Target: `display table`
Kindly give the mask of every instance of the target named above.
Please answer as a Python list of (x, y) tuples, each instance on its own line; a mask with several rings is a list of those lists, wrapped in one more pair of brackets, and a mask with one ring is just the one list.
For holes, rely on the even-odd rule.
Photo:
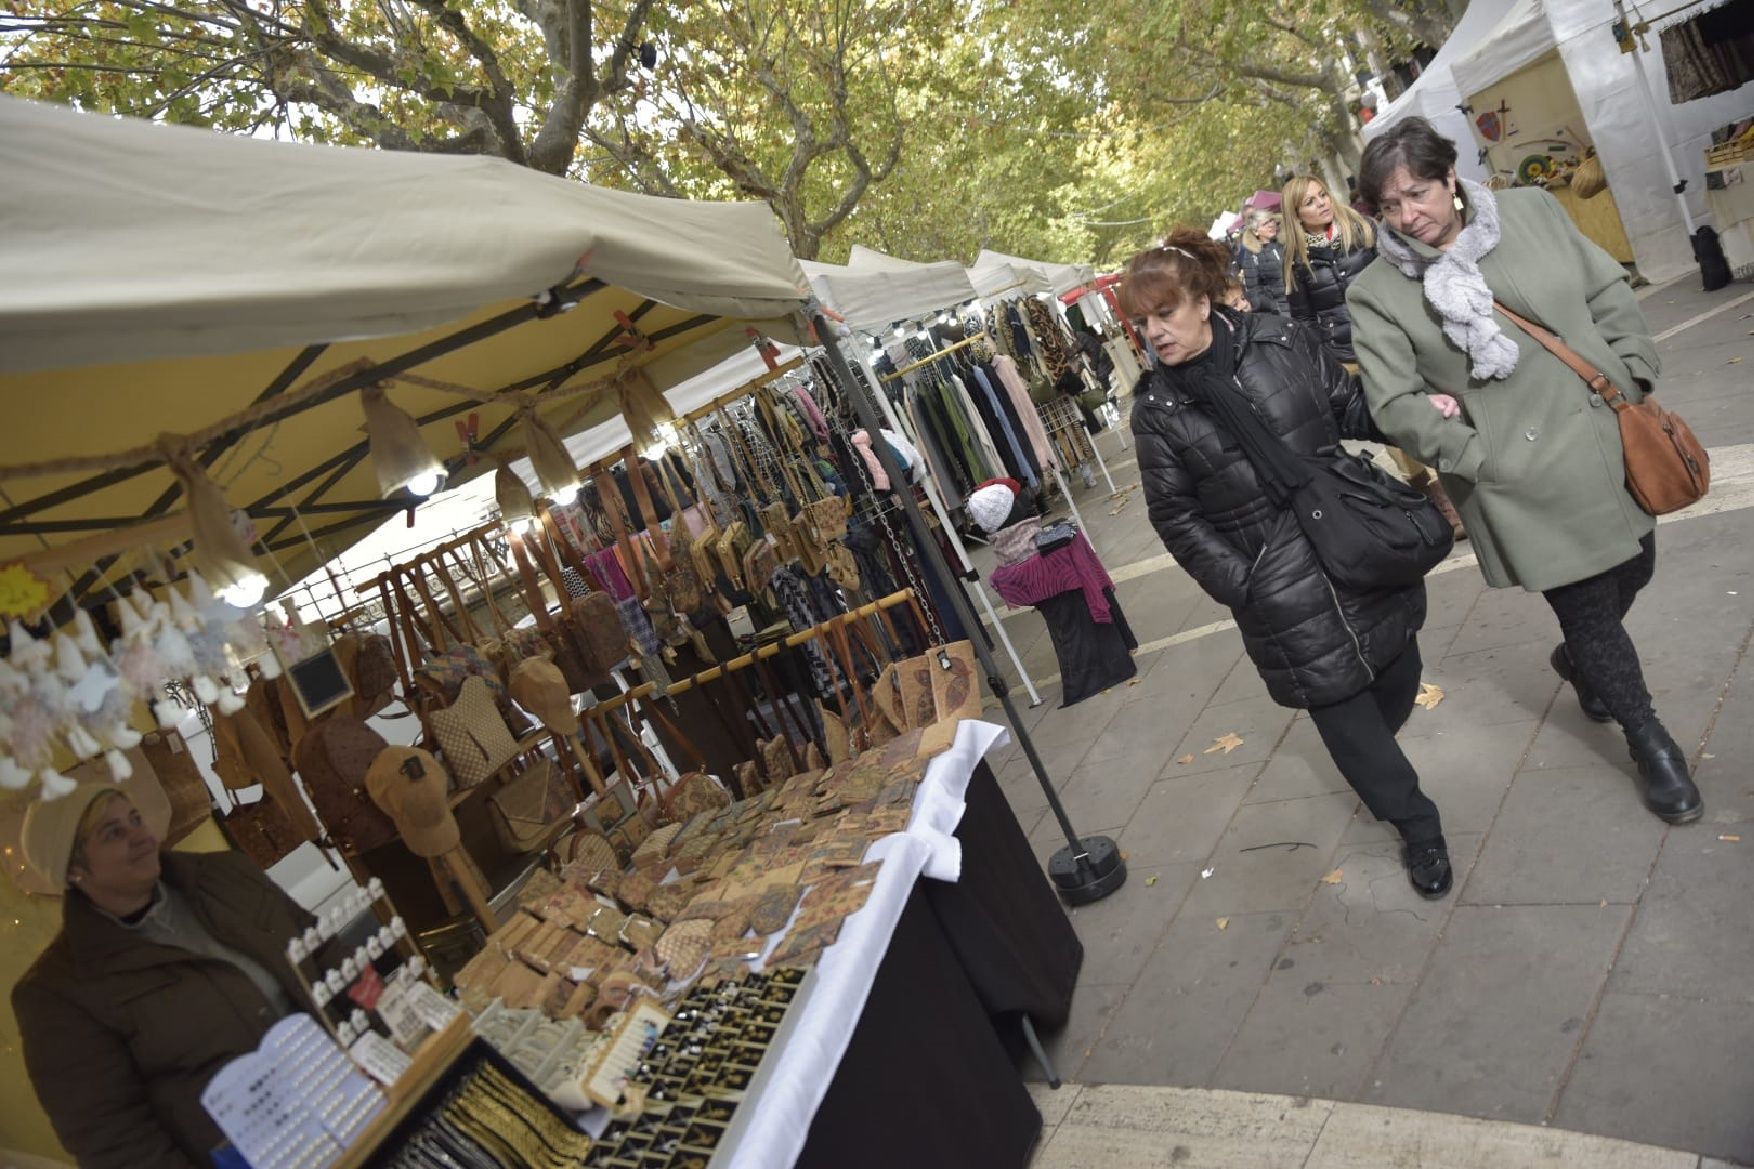
[(982, 756), (1008, 733), (991, 723), (964, 721), (952, 747), (932, 760), (916, 797), (909, 830), (873, 844), (866, 859), (884, 861), (866, 906), (846, 919), (838, 941), (825, 952), (793, 1008), (784, 1034), (714, 1163), (739, 1169), (889, 1167), (1024, 1166), (1041, 1124), (993, 1018), (1027, 1011), (1049, 1029), (1063, 1023), (1083, 951)]

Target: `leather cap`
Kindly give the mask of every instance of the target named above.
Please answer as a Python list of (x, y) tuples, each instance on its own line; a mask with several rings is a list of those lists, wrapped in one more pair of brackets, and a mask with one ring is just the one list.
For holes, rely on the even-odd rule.
[(366, 775), (366, 787), (373, 801), (391, 818), (408, 849), (419, 857), (435, 857), (454, 850), (460, 846), (460, 830), (448, 803), (449, 776), (437, 759), (427, 751), (409, 747), (387, 747), (375, 757)]

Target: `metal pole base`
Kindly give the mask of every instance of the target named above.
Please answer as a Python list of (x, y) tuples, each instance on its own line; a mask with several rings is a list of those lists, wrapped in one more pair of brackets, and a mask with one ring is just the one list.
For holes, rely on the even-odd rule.
[(1072, 906), (1091, 904), (1104, 898), (1123, 886), (1127, 876), (1127, 866), (1115, 842), (1106, 836), (1080, 837), (1081, 849), (1076, 852), (1069, 846), (1059, 849), (1048, 861), (1048, 873), (1063, 901)]

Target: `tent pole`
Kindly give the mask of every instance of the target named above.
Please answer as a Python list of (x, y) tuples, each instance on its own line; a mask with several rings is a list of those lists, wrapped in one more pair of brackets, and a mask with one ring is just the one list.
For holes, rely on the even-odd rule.
[[(1643, 60), (1643, 52), (1635, 43), (1630, 55), (1655, 129), (1660, 155), (1671, 184), (1671, 188), (1678, 202), (1687, 235), (1690, 242), (1695, 232), (1695, 224), (1684, 193), (1684, 184), (1674, 163), (1670, 146), (1670, 128), (1658, 102)], [(1615, 0), (1614, 8), (1617, 17), (1624, 27), (1631, 28), (1622, 0)]]
[[(970, 641), (993, 694), (997, 697), (1068, 844), (1049, 860), (1048, 872), (1061, 897), (1071, 905), (1086, 904), (1105, 898), (1125, 883), (1127, 867), (1114, 841), (1106, 837), (1080, 838), (1068, 816), (1056, 788), (1010, 696), (1009, 689), (983, 637), (973, 636), (976, 620), (930, 532), (912, 491), (895, 491), (921, 555), (922, 569), (938, 577), (963, 627), (971, 632)], [(820, 305), (812, 301), (806, 310), (832, 370), (865, 429), (874, 434), (879, 428), (880, 417), (876, 406), (850, 368), (840, 348), (841, 336), (822, 313)], [(893, 484), (907, 482), (888, 443), (873, 442), (872, 448)]]

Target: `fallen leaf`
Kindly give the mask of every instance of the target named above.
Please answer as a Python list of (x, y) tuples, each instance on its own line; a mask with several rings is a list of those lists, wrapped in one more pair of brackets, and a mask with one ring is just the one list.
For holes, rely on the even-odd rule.
[(1729, 358), (1726, 364), (1735, 364), (1740, 363), (1743, 359), (1740, 355)]
[(1429, 711), (1433, 709), (1442, 702), (1446, 695), (1443, 689), (1433, 684), (1421, 682), (1419, 695), (1415, 700), (1416, 704)]
[(1719, 834), (1718, 840), (1724, 842), (1741, 842), (1741, 836), (1737, 834)]
[(1711, 760), (1716, 758), (1715, 754), (1708, 752), (1704, 752), (1701, 756), (1701, 760)]
[(1201, 871), (1201, 879), (1210, 879), (1215, 873), (1215, 867), (1207, 867)]
[(1212, 746), (1205, 749), (1204, 753), (1209, 754), (1222, 751), (1226, 755), (1243, 745), (1246, 741), (1233, 732), (1229, 732), (1215, 740)]
[(1230, 919), (1227, 917), (1223, 917), (1216, 920), (1216, 925), (1219, 930), (1226, 930)]
[(1194, 754), (1187, 754), (1174, 760), (1176, 763), (1182, 765), (1191, 764), (1195, 759)]
[(1136, 677), (1128, 681), (1128, 686), (1134, 686), (1139, 685), (1142, 680)]
[(1336, 885), (1341, 883), (1344, 878), (1342, 869), (1337, 868), (1321, 878), (1321, 882), (1330, 885)]
[(1149, 887), (1155, 886), (1158, 880), (1158, 876), (1154, 874), (1148, 877), (1145, 882), (1146, 886)]

